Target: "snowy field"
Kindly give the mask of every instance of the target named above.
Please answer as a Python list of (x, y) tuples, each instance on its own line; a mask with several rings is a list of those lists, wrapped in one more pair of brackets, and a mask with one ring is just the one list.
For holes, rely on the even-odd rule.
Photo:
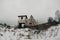
[(53, 26), (47, 30), (43, 31), (42, 30), (39, 34), (38, 32), (37, 34), (38, 30), (33, 30), (28, 28), (18, 29), (11, 28), (11, 29), (6, 28), (2, 27), (4, 28), (0, 27), (0, 40), (60, 40), (60, 25), (56, 26)]

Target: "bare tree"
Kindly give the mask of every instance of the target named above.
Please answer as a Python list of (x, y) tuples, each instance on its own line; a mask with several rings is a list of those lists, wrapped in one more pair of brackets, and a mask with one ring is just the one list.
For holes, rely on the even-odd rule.
[(58, 20), (60, 24), (60, 11), (58, 9), (55, 13), (55, 18), (58, 19)]

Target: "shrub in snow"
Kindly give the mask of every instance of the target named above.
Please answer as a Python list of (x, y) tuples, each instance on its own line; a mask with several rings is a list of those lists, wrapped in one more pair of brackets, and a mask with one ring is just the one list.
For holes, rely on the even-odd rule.
[(48, 23), (52, 23), (53, 22), (53, 18), (51, 17), (48, 18)]
[(4, 27), (8, 26), (6, 25), (8, 24), (4, 23)]
[(10, 29), (11, 28), (10, 25), (7, 25), (7, 28)]

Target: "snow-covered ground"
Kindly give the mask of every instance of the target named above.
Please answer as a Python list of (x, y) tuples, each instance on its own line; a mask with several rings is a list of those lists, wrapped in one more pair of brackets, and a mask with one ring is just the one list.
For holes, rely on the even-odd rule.
[(60, 25), (56, 26), (53, 26), (47, 30), (43, 31), (42, 30), (39, 34), (38, 32), (37, 34), (38, 30), (33, 30), (28, 28), (18, 29), (13, 29), (15, 28), (8, 29), (4, 27), (2, 27), (4, 28), (0, 27), (0, 40), (60, 40)]

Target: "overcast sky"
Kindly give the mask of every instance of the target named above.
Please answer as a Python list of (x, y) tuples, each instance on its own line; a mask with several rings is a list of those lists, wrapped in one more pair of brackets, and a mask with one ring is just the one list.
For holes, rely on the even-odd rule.
[(30, 17), (28, 16), (33, 15), (35, 19), (36, 19), (40, 22), (42, 23), (43, 22), (47, 21), (47, 18), (51, 16), (52, 17), (54, 17), (55, 13), (56, 10), (60, 10), (60, 0), (0, 0), (0, 22), (1, 22), (5, 23), (3, 22), (10, 24), (16, 24), (18, 20), (18, 17), (16, 16), (23, 14), (29, 15), (27, 16)]

